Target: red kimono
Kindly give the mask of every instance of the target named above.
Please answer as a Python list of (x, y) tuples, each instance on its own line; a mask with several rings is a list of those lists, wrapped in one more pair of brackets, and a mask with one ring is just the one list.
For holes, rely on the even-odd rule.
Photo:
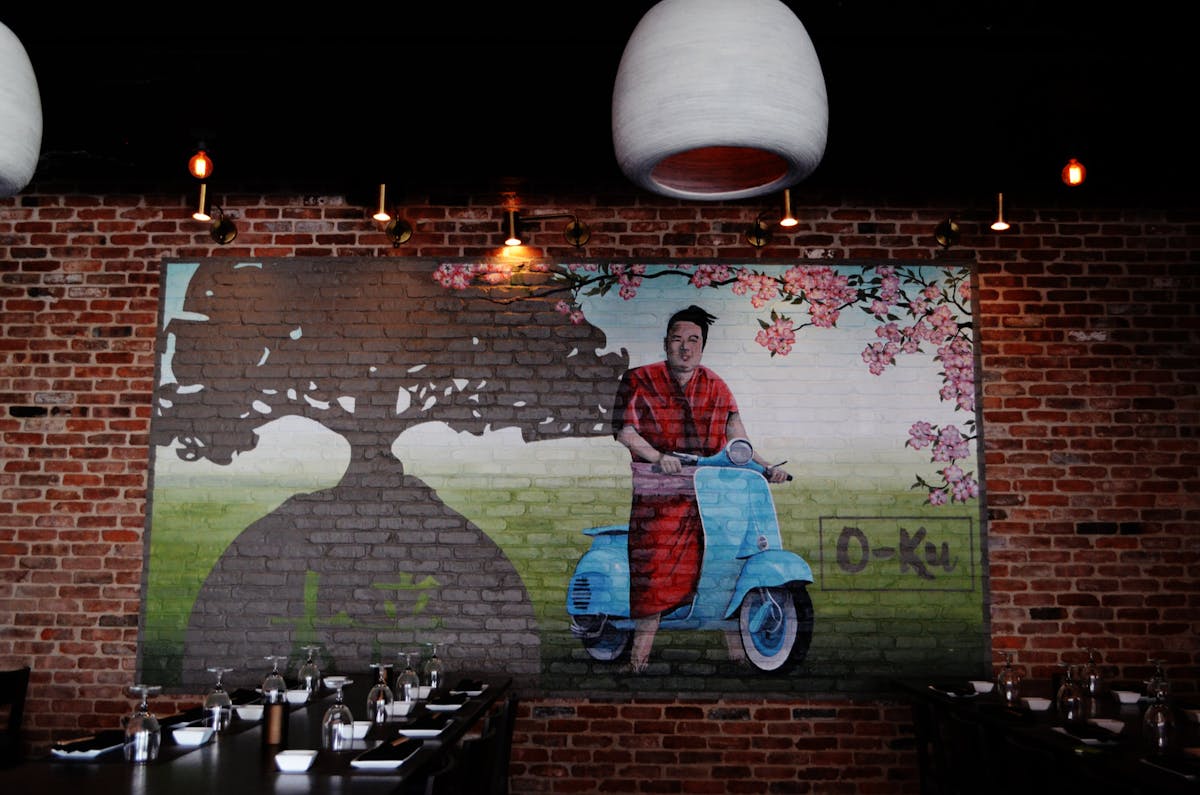
[[(697, 589), (703, 552), (703, 536), (698, 507), (691, 486), (691, 472), (685, 473), (685, 477), (647, 476), (648, 464), (634, 461), (634, 489), (629, 527), (630, 601), (632, 617), (644, 617), (669, 610), (691, 599)], [(739, 410), (728, 386), (713, 371), (699, 366), (683, 390), (672, 377), (664, 361), (627, 371), (622, 381), (615, 409), (615, 431), (629, 425), (658, 451), (712, 455), (727, 443), (726, 430), (729, 416)], [(657, 487), (646, 488), (648, 477), (685, 482), (685, 488)]]

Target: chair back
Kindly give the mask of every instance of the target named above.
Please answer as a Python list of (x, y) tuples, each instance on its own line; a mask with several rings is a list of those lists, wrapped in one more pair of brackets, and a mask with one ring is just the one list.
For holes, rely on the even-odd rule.
[(22, 727), (24, 709), (31, 669), (27, 666), (16, 670), (0, 671), (0, 714), (7, 710), (7, 718), (0, 730), (0, 767), (10, 767), (22, 761), (24, 757)]

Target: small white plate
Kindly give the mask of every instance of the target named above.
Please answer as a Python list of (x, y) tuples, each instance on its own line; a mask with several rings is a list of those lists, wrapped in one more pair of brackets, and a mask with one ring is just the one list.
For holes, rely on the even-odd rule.
[(298, 773), (307, 771), (313, 763), (317, 755), (316, 750), (282, 750), (275, 755), (275, 763), (279, 770), (286, 773)]
[(411, 738), (434, 738), (441, 734), (445, 727), (438, 729), (399, 728), (399, 731), (403, 736)]
[(292, 704), (306, 704), (310, 696), (308, 689), (290, 689), (286, 691), (287, 701)]
[(123, 745), (123, 741), (106, 747), (89, 748), (78, 750), (70, 750), (63, 748), (52, 748), (51, 753), (56, 757), (66, 759), (84, 760), (96, 758), (102, 754), (121, 748)]
[[(395, 757), (382, 755), (386, 753), (397, 753), (387, 746), (382, 744), (363, 753), (351, 760), (351, 766), (360, 769), (394, 769), (399, 767), (410, 758), (421, 746), (420, 742), (407, 743), (410, 747), (400, 746), (398, 750), (401, 755)], [(397, 743), (393, 742), (390, 746), (395, 747)]]
[(339, 732), (343, 738), (354, 739), (364, 739), (369, 730), (371, 725), (371, 721), (353, 721), (351, 724), (339, 726)]
[(236, 706), (235, 710), (239, 718), (243, 720), (254, 721), (261, 720), (263, 713), (263, 705), (259, 704), (244, 705)]
[(428, 710), (435, 712), (451, 712), (459, 710), (464, 705), (460, 703), (444, 703), (430, 702), (425, 705)]
[(172, 736), (175, 742), (180, 746), (195, 747), (202, 745), (210, 741), (214, 734), (214, 728), (206, 726), (185, 726), (172, 729)]

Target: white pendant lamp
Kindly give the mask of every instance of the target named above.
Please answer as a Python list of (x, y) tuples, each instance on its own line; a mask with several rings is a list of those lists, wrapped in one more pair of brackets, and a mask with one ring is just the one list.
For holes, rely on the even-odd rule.
[(772, 0), (662, 0), (647, 12), (633, 31), (622, 56), (615, 81), (612, 111), (613, 142), (617, 161), (628, 178), (648, 191), (673, 197), (698, 200), (725, 200), (771, 194), (805, 179), (817, 168), (825, 152), (828, 118), (826, 87), (817, 54), (802, 23), (784, 3)]
[(0, 198), (14, 196), (28, 185), (35, 171), (40, 152), (42, 133), (42, 114), (39, 91), (32, 65), (22, 44), (9, 28), (0, 22)]

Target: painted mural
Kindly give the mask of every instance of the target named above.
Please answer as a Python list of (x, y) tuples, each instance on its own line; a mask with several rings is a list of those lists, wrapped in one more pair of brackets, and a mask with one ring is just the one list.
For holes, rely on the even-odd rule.
[(452, 673), (506, 672), (523, 688), (542, 692), (743, 693), (840, 692), (875, 689), (888, 678), (929, 667), (974, 674), (989, 663), (976, 359), (969, 264), (800, 262), (756, 263), (439, 261), (393, 258), (170, 262), (164, 264), (140, 677), (170, 687), (193, 689), (212, 683), (212, 668), (229, 668), (225, 682), (253, 686), (269, 669), (268, 655), (287, 656), (292, 674), (311, 649), (325, 672), (360, 672), (436, 652)]

